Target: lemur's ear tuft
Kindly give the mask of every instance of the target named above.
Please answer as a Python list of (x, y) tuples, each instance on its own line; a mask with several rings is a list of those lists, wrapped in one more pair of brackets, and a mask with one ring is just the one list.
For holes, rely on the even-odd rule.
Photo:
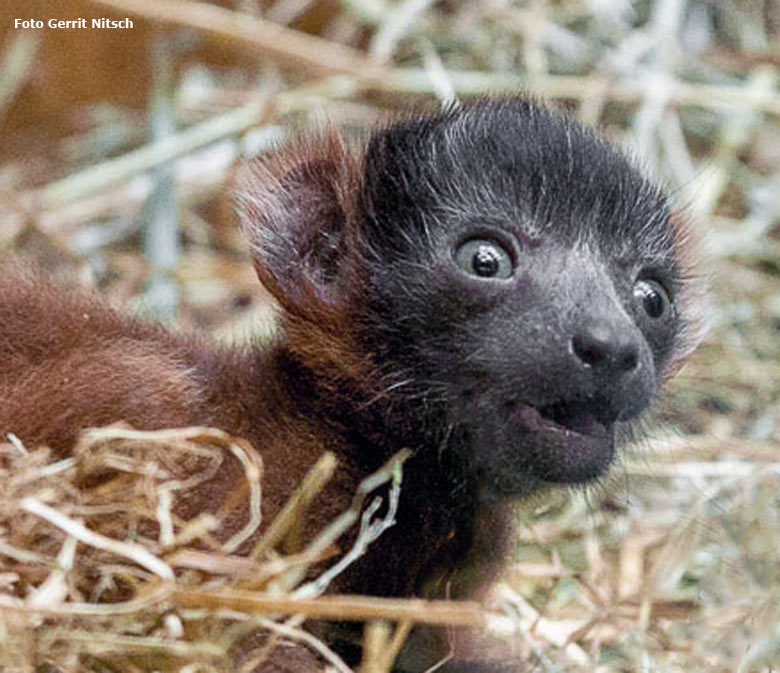
[(674, 351), (664, 373), (666, 379), (671, 378), (684, 364), (688, 357), (698, 346), (711, 327), (709, 318), (712, 314), (708, 291), (709, 281), (702, 271), (704, 258), (702, 237), (684, 211), (677, 211), (671, 214), (669, 222), (673, 232), (675, 262), (679, 270), (679, 287), (676, 301), (682, 322), (681, 330), (677, 336)]
[(353, 220), (360, 167), (360, 155), (338, 132), (331, 132), (285, 145), (269, 155), (256, 159), (245, 168), (237, 197), (240, 216), (250, 245), (253, 262), (260, 280), (275, 297), (284, 310), (302, 317), (313, 317), (329, 312), (344, 294), (339, 290), (348, 279), (349, 224)]

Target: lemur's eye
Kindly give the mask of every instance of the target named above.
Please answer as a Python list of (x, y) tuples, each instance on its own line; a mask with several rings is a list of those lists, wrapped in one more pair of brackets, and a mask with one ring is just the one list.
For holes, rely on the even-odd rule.
[(512, 259), (507, 250), (497, 242), (487, 239), (471, 239), (461, 244), (455, 251), (454, 257), (457, 264), (462, 270), (471, 275), (487, 279), (507, 279), (511, 277), (514, 271)]
[(636, 281), (633, 291), (634, 299), (647, 315), (652, 319), (656, 320), (666, 316), (671, 309), (671, 301), (667, 292), (660, 283), (651, 279), (641, 278)]

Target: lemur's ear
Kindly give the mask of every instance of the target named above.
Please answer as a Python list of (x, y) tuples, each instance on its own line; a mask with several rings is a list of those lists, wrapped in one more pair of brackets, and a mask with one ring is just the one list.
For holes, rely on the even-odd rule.
[(707, 288), (709, 284), (703, 273), (704, 246), (700, 234), (694, 227), (684, 212), (676, 211), (670, 216), (669, 223), (673, 231), (675, 260), (679, 270), (679, 284), (676, 302), (682, 322), (669, 362), (664, 372), (664, 376), (667, 380), (676, 374), (686, 361), (689, 355), (696, 349), (711, 327), (709, 318), (713, 313)]
[(354, 213), (355, 196), (360, 170), (359, 154), (335, 131), (284, 146), (268, 156), (254, 160), (245, 170), (238, 195), (239, 212), (250, 245), (253, 262), (260, 280), (275, 297), (284, 310), (301, 317), (313, 318), (330, 312), (344, 295), (340, 290), (349, 273), (348, 252), (349, 244), (348, 227)]

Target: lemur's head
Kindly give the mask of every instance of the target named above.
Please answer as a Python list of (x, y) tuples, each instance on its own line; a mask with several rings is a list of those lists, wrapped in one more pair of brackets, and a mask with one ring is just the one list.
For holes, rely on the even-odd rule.
[(405, 396), (419, 412), (420, 437), (429, 437), (430, 425), (465, 452), (486, 489), (503, 496), (524, 492), (538, 482), (584, 482), (602, 475), (613, 458), (616, 425), (639, 416), (657, 395), (659, 387), (696, 343), (687, 233), (660, 190), (611, 145), (563, 115), (523, 99), (482, 100), (428, 116), (412, 117), (374, 131), (361, 146), (351, 147), (337, 135), (291, 148), (257, 166), (241, 203), (259, 274), (282, 305), (291, 348), (329, 377), (368, 379), (391, 397)]

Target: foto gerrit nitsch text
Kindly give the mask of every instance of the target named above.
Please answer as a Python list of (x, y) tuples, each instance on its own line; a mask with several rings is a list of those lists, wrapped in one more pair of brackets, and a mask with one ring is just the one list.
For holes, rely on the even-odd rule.
[(134, 22), (128, 17), (119, 20), (104, 18), (93, 18), (89, 20), (85, 18), (69, 19), (68, 20), (51, 18), (47, 19), (24, 19), (18, 18), (14, 19), (14, 29), (41, 29), (45, 27), (52, 29), (74, 30), (89, 29), (130, 29), (134, 28)]

